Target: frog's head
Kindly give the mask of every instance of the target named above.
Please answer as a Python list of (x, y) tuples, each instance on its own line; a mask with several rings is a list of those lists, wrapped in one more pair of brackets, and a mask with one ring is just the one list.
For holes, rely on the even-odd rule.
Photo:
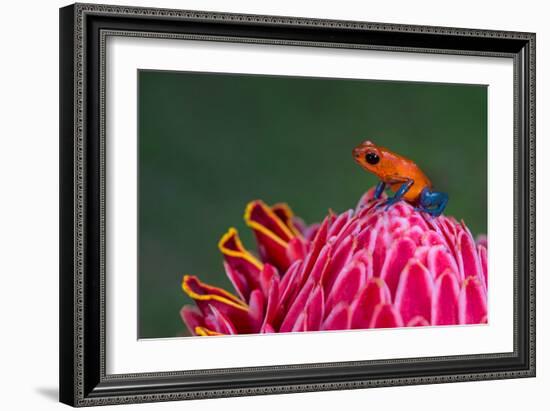
[(379, 147), (371, 141), (368, 140), (363, 142), (357, 146), (353, 149), (352, 154), (354, 159), (360, 166), (369, 171), (379, 176), (380, 164), (383, 154)]

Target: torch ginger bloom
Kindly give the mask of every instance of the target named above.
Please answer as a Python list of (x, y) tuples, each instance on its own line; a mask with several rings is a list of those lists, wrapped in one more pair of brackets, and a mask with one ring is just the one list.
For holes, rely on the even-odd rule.
[(452, 217), (440, 216), (435, 218), (415, 210), (404, 201), (394, 205), (388, 210), (377, 206), (384, 199), (374, 200), (372, 188), (360, 201), (356, 209), (337, 215), (331, 212), (320, 224), (307, 227), (284, 205), (268, 206), (261, 201), (253, 201), (246, 207), (245, 220), (256, 236), (259, 258), (244, 247), (233, 227), (219, 240), (219, 248), (224, 258), (225, 271), (236, 290), (235, 294), (202, 282), (196, 276), (184, 275), (182, 287), (197, 305), (182, 307), (181, 317), (192, 334), (201, 336), (239, 334), (378, 328), (487, 323), (487, 243), (485, 238), (477, 245), (464, 222), (459, 223)]

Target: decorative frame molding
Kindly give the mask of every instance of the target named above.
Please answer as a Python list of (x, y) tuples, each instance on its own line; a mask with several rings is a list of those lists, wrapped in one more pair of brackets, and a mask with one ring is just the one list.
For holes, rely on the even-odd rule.
[[(61, 210), (60, 291), (60, 401), (75, 406), (82, 406), (344, 389), (527, 377), (535, 376), (535, 34), (531, 33), (329, 20), (85, 4), (77, 4), (60, 9), (60, 206)], [(107, 36), (129, 36), (345, 48), (514, 58), (514, 352), (508, 353), (335, 363), (114, 375), (105, 375), (105, 51)]]

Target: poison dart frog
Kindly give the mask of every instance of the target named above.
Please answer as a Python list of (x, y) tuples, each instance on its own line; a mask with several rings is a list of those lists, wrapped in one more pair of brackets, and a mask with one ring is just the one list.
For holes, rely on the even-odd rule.
[(354, 160), (364, 169), (376, 175), (380, 180), (375, 190), (374, 198), (379, 199), (387, 185), (396, 194), (378, 206), (386, 206), (386, 210), (399, 201), (404, 200), (415, 206), (415, 210), (428, 213), (433, 216), (439, 216), (447, 206), (448, 198), (447, 193), (432, 191), (431, 181), (412, 160), (397, 154), (384, 147), (378, 146), (370, 141), (365, 141), (353, 149)]

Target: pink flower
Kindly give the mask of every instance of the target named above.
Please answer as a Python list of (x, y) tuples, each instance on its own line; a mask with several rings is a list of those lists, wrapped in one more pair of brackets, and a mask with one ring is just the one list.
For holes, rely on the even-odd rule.
[(280, 204), (269, 207), (261, 201), (253, 201), (246, 207), (245, 220), (256, 236), (259, 258), (243, 247), (235, 229), (231, 227), (219, 242), (219, 248), (224, 257), (225, 270), (238, 295), (203, 283), (196, 276), (184, 275), (181, 288), (195, 301), (195, 306), (184, 306), (181, 311), (182, 320), (194, 335), (206, 335), (286, 332), (487, 323), (487, 239), (483, 237), (476, 243), (464, 222), (459, 223), (452, 217), (441, 216), (434, 218), (414, 210), (412, 206), (404, 202), (393, 205), (388, 211), (376, 206), (382, 200), (373, 200), (372, 188), (360, 201), (356, 209), (337, 215), (331, 212), (320, 224), (307, 227), (292, 212), (288, 206)]

